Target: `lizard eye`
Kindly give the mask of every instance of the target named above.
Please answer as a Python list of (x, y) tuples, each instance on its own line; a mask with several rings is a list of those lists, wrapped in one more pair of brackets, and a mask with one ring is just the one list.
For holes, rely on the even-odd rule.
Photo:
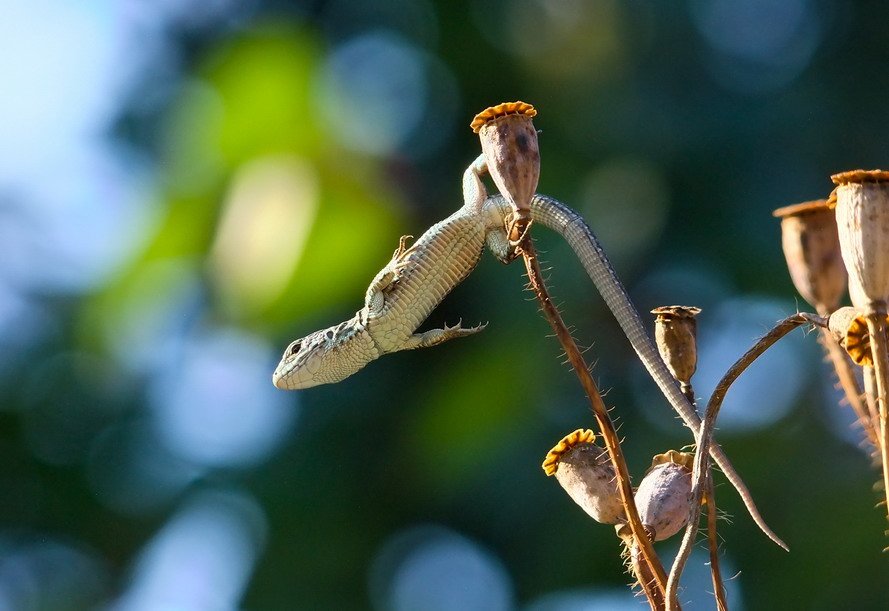
[(287, 356), (292, 356), (296, 354), (300, 351), (301, 347), (301, 340), (297, 340), (290, 345), (287, 352)]

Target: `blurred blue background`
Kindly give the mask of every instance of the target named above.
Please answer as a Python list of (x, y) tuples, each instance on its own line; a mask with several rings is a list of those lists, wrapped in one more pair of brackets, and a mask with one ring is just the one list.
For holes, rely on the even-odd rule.
[[(0, 0), (0, 609), (353, 609), (510, 610), (636, 609), (611, 528), (592, 523), (539, 467), (545, 454), (566, 432), (593, 425), (583, 395), (524, 286), (521, 266), (504, 267), (489, 257), (431, 318), (431, 323), (491, 321), (484, 334), (429, 350), (390, 355), (340, 384), (291, 394), (272, 388), (270, 373), (289, 340), (353, 315), (373, 274), (387, 261), (401, 233), (418, 233), (460, 205), (460, 175), (480, 149), (468, 125), (476, 111), (517, 98), (536, 104), (542, 161), (541, 189), (581, 211), (600, 236), (641, 311), (674, 303), (702, 306), (697, 394), (706, 397), (728, 365), (777, 319), (807, 306), (796, 296), (785, 270), (773, 208), (828, 194), (831, 172), (886, 166), (889, 155), (887, 4), (828, 0), (551, 1), (541, 0), (415, 0), (286, 2), (282, 0)], [(753, 367), (730, 392), (719, 436), (771, 525), (793, 548), (787, 555), (758, 533), (732, 489), (718, 480), (725, 568), (734, 609), (877, 609), (889, 600), (877, 479), (812, 337), (796, 331)], [(620, 427), (632, 472), (640, 479), (653, 455), (691, 441), (642, 369), (570, 251), (544, 230), (537, 232), (556, 297), (588, 352)], [(706, 554), (698, 549), (685, 578), (687, 609), (712, 609)], [(668, 560), (677, 542), (658, 545)]]

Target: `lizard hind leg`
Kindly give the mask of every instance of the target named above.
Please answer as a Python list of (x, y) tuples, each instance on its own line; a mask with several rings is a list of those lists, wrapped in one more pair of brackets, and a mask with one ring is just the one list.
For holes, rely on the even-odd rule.
[(493, 255), (503, 264), (510, 264), (517, 256), (516, 251), (509, 239), (505, 229), (501, 228), (497, 228), (489, 232), (486, 237), (486, 244)]
[(405, 343), (402, 349), (416, 349), (429, 347), (437, 345), (452, 339), (472, 335), (481, 331), (487, 326), (487, 323), (477, 325), (477, 326), (465, 328), (461, 326), (461, 321), (458, 321), (456, 325), (452, 326), (445, 325), (442, 329), (433, 329), (420, 333), (413, 334)]

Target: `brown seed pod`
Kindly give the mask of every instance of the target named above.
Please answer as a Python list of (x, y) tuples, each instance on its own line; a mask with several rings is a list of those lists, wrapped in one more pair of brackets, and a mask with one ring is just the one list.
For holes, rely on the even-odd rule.
[(793, 284), (804, 299), (823, 316), (837, 308), (846, 289), (847, 275), (841, 253), (835, 212), (827, 199), (822, 199), (779, 208), (772, 215), (781, 219), (782, 246)]
[(554, 475), (560, 484), (574, 501), (589, 515), (598, 522), (605, 524), (616, 524), (624, 521), (624, 512), (616, 481), (616, 474), (606, 451), (594, 443), (595, 435), (590, 429), (577, 429), (562, 439), (547, 455), (542, 466), (548, 476)]
[(488, 108), (476, 115), (471, 124), (471, 128), (478, 133), (491, 177), (500, 191), (512, 206), (517, 219), (528, 219), (530, 215), (530, 202), (537, 188), (540, 168), (540, 159), (537, 134), (531, 119), (538, 114), (532, 105), (518, 101), (510, 103), (504, 103)]
[(865, 314), (872, 312), (879, 303), (884, 307), (889, 294), (889, 172), (878, 170), (870, 171), (857, 170), (836, 174), (831, 177), (836, 186), (837, 203), (835, 210), (842, 256), (849, 275), (849, 283), (856, 288), (849, 292), (854, 305)]
[[(865, 317), (854, 307), (846, 306), (835, 311), (828, 318), (828, 327), (832, 335), (845, 350), (856, 364), (864, 366), (872, 367), (874, 363), (871, 349), (870, 336)], [(889, 322), (889, 315), (886, 320)]]
[(644, 526), (651, 534), (654, 541), (659, 541), (669, 538), (681, 530), (689, 520), (692, 482), (691, 478), (694, 455), (672, 450), (666, 453), (657, 455), (653, 458), (652, 467), (645, 476), (635, 494), (635, 499), (639, 512), (640, 519)]
[(671, 373), (683, 386), (687, 386), (696, 370), (697, 355), (696, 344), (696, 316), (701, 312), (700, 308), (689, 306), (661, 306), (650, 311), (656, 315), (655, 322), (655, 340), (661, 356)]

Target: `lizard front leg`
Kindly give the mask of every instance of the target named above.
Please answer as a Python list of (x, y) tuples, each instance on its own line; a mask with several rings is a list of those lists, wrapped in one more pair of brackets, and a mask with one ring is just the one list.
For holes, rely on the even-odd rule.
[(365, 306), (370, 314), (380, 314), (385, 303), (385, 296), (392, 288), (398, 280), (399, 273), (405, 265), (406, 257), (413, 251), (413, 247), (408, 247), (407, 242), (414, 237), (408, 234), (400, 237), (398, 248), (394, 252), (391, 260), (374, 278), (366, 291), (365, 300)]
[(405, 350), (423, 348), (434, 346), (449, 340), (474, 334), (483, 330), (487, 325), (486, 323), (467, 328), (462, 327), (460, 320), (456, 325), (452, 326), (445, 325), (442, 329), (433, 329), (420, 333), (415, 333), (407, 340), (402, 348)]

